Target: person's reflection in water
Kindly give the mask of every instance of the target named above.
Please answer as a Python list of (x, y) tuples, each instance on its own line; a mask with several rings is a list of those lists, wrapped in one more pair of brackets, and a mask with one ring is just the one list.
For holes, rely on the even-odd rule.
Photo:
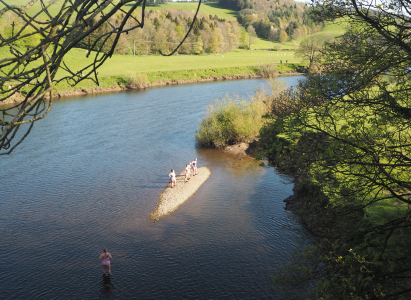
[(114, 286), (111, 282), (111, 277), (104, 274), (103, 275), (103, 279), (101, 283), (101, 296), (111, 298), (109, 297), (114, 296)]

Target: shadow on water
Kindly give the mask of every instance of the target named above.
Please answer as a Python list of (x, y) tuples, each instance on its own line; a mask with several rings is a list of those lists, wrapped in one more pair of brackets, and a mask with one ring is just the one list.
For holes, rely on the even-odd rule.
[(103, 277), (101, 281), (100, 296), (103, 298), (110, 298), (114, 297), (114, 286), (111, 282), (111, 276), (110, 276), (103, 274)]
[[(256, 172), (260, 168), (259, 165), (262, 162), (256, 160), (252, 157), (247, 155), (236, 154), (232, 154), (220, 149), (201, 148), (197, 148), (197, 153), (199, 157), (206, 161), (210, 169), (214, 166), (222, 167), (225, 170), (231, 173), (235, 174), (236, 177), (241, 177), (245, 176), (249, 172)], [(201, 166), (201, 161), (199, 162), (200, 166)]]

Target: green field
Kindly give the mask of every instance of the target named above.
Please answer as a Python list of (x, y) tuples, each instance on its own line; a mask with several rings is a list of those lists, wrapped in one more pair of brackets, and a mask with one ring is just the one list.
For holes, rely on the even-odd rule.
[[(251, 66), (256, 66), (270, 64), (280, 64), (281, 59), (283, 64), (287, 63), (292, 64), (297, 64), (301, 62), (294, 56), (294, 51), (283, 51), (253, 50), (244, 50), (238, 49), (228, 53), (195, 55), (181, 55), (165, 56), (149, 55), (145, 56), (115, 55), (107, 60), (98, 70), (98, 76), (111, 76), (122, 75), (130, 73), (143, 73), (169, 71), (225, 68)], [(93, 61), (92, 54), (88, 59), (86, 56), (86, 50), (75, 48), (68, 52), (63, 61), (74, 71), (78, 71)], [(0, 51), (0, 59), (9, 56), (9, 50), (3, 47)], [(57, 78), (65, 76), (69, 73), (60, 69)]]
[[(231, 20), (233, 21), (237, 20), (237, 11), (232, 10), (221, 7), (218, 3), (202, 3), (200, 7), (200, 13), (207, 15), (217, 15), (221, 19), (226, 19), (227, 21)], [(193, 11), (193, 15), (197, 9), (198, 3), (187, 3), (170, 2), (166, 4), (159, 6), (150, 6), (146, 7), (146, 11), (155, 10), (166, 10), (171, 8), (178, 9), (185, 11)]]
[[(27, 5), (30, 1), (31, 0), (6, 0), (7, 4), (10, 5), (23, 6)], [(48, 11), (52, 16), (56, 15), (59, 11), (61, 5), (58, 3), (63, 1), (61, 0), (60, 0), (55, 3), (56, 4), (51, 5)], [(30, 15), (33, 15), (41, 9), (41, 5), (39, 0), (26, 12)], [(0, 9), (4, 8), (4, 4), (0, 3)], [(45, 4), (48, 5), (50, 1), (44, 1)], [(44, 17), (46, 17), (46, 14), (43, 14)]]
[[(200, 12), (206, 15), (217, 15), (220, 19), (233, 20), (233, 21), (237, 19), (237, 11), (232, 10), (223, 8), (217, 3), (202, 3), (200, 8)], [(156, 10), (179, 9), (185, 11), (193, 11), (193, 16), (197, 9), (198, 3), (184, 3), (170, 2), (164, 5), (156, 6), (146, 6), (146, 11)], [(49, 8), (50, 15), (54, 15), (59, 11), (60, 5), (63, 1), (59, 0)], [(30, 2), (28, 0), (12, 0), (6, 2), (10, 5), (16, 5), (20, 6), (25, 5)], [(31, 14), (38, 11), (41, 8), (39, 0), (28, 11), (28, 13)], [(0, 10), (5, 6), (0, 2)], [(46, 5), (51, 1), (45, 1)]]
[(342, 35), (346, 32), (346, 28), (348, 25), (348, 23), (343, 20), (337, 20), (337, 21), (330, 23), (329, 23), (318, 33), (323, 34), (330, 34), (334, 36), (334, 37), (338, 37)]
[[(234, 67), (247, 66), (255, 66), (263, 64), (280, 64), (280, 59), (285, 63), (299, 63), (298, 59), (294, 58), (294, 52), (288, 51), (275, 51), (257, 50), (253, 51), (245, 50), (236, 50), (228, 53), (196, 55), (174, 55), (169, 57), (152, 55), (142, 56), (113, 55), (112, 59), (108, 59), (104, 65), (98, 69), (99, 76), (106, 76), (121, 75), (129, 73), (169, 71), (176, 70), (185, 70)], [(78, 70), (87, 64), (92, 62), (91, 58), (86, 58), (85, 50), (79, 49), (74, 49), (67, 54), (65, 60), (66, 64), (75, 70)], [(66, 74), (62, 72), (60, 76)]]

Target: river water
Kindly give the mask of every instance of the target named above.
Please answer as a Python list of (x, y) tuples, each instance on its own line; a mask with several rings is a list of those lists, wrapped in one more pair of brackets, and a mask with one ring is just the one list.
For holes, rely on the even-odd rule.
[[(301, 229), (292, 214), (284, 209), (284, 199), (291, 194), (293, 185), (271, 167), (261, 167), (254, 159), (229, 156), (218, 150), (196, 148), (194, 136), (198, 124), (212, 100), (229, 94), (252, 95), (254, 88), (263, 86), (265, 81), (260, 79), (173, 86), (140, 91), (76, 98), (55, 102), (51, 111), (45, 119), (37, 122), (29, 136), (11, 155), (0, 157), (0, 248), (1, 254), (0, 299), (276, 299), (276, 293), (270, 289), (271, 282), (270, 275), (276, 271), (277, 265), (285, 262)], [(198, 192), (174, 213), (155, 223), (148, 221), (148, 216), (158, 203), (158, 196), (168, 183), (168, 172), (173, 168), (178, 172), (182, 171), (186, 163), (197, 157), (200, 166), (208, 166), (213, 174)], [(104, 279), (98, 258), (105, 246), (112, 255), (112, 276), (110, 280)], [(280, 78), (293, 86), (300, 76)]]

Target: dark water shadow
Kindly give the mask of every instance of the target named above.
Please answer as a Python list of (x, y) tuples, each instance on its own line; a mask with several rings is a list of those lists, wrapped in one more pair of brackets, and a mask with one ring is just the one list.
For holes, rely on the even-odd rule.
[(111, 281), (111, 276), (105, 275), (103, 273), (103, 277), (101, 283), (100, 281), (101, 286), (100, 291), (100, 298), (106, 298), (104, 299), (110, 298), (114, 298), (114, 290), (115, 290), (114, 286)]
[[(159, 187), (160, 186), (152, 185), (135, 185), (132, 187), (136, 188), (149, 189), (158, 189)], [(164, 184), (165, 185), (166, 185), (170, 182), (168, 180), (166, 183), (165, 181)], [(161, 182), (162, 184), (163, 182)]]
[[(255, 158), (251, 156), (238, 154), (233, 154), (226, 152), (222, 149), (202, 148), (197, 148), (196, 150), (198, 155), (202, 158), (207, 161), (208, 165), (211, 169), (214, 167), (223, 168), (226, 172), (235, 173), (237, 177), (242, 177), (251, 172), (256, 172), (260, 167), (260, 161), (255, 160)], [(199, 167), (201, 167), (202, 160), (199, 163)]]

